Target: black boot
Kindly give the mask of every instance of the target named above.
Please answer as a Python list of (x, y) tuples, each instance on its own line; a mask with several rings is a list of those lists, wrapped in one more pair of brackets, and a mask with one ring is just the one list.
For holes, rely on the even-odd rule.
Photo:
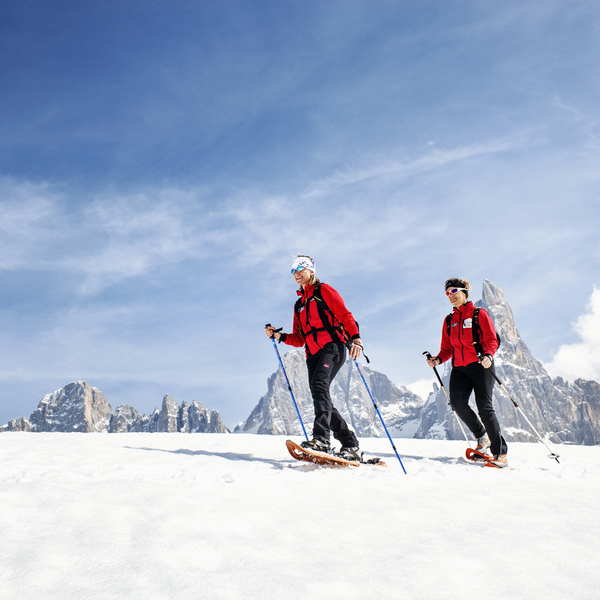
[(329, 453), (330, 449), (330, 441), (320, 437), (316, 437), (309, 441), (304, 441), (301, 443), (301, 447), (307, 449), (318, 452)]
[(342, 447), (339, 452), (338, 456), (346, 460), (351, 461), (356, 461), (360, 462), (362, 458), (363, 453), (360, 451), (359, 447)]

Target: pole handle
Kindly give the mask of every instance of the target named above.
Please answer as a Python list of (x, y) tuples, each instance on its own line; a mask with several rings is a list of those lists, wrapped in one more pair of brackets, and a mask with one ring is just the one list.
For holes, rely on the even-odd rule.
[[(438, 372), (436, 367), (434, 366), (433, 368), (436, 376), (447, 397), (449, 402), (449, 398), (444, 385)], [(422, 353), (422, 354), (427, 356), (428, 360), (433, 358), (431, 354), (427, 351), (426, 351)]]

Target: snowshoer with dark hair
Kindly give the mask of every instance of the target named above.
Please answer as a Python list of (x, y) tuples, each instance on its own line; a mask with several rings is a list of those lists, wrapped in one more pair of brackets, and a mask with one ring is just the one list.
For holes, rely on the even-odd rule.
[(333, 405), (330, 394), (330, 384), (346, 360), (346, 345), (350, 346), (350, 357), (357, 358), (361, 355), (362, 346), (358, 326), (339, 293), (330, 285), (320, 282), (316, 275), (315, 263), (311, 257), (298, 255), (293, 262), (291, 271), (295, 281), (300, 286), (297, 292), (299, 297), (294, 309), (293, 333), (281, 333), (271, 326), (265, 327), (266, 335), (286, 344), (297, 347), (306, 347), (306, 359), (309, 383), (315, 411), (315, 416), (312, 440), (301, 442), (303, 447), (322, 452), (328, 452), (330, 448), (330, 432), (343, 445), (338, 456), (353, 461), (361, 459), (358, 440), (339, 412)]
[[(501, 429), (492, 404), (492, 397), (494, 382), (494, 372), (493, 358), (500, 343), (492, 319), (483, 308), (475, 308), (472, 302), (468, 300), (470, 285), (466, 279), (452, 278), (445, 281), (445, 290), (450, 303), (454, 306), (453, 313), (446, 318), (443, 326), (441, 348), (437, 356), (427, 360), (430, 367), (434, 367), (452, 358), (452, 368), (449, 385), (451, 406), (477, 439), (477, 451), (483, 454), (491, 454), (489, 461), (498, 467), (507, 467), (507, 445), (501, 433)], [(473, 390), (475, 394), (475, 400), (479, 416), (469, 407), (469, 398)]]

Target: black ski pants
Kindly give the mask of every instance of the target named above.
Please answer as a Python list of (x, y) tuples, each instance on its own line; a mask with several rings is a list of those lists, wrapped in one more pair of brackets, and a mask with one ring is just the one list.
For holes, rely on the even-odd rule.
[(330, 385), (344, 363), (346, 356), (345, 346), (341, 343), (332, 342), (327, 344), (316, 354), (307, 356), (307, 363), (309, 383), (314, 405), (315, 417), (313, 432), (313, 437), (319, 437), (325, 440), (330, 440), (330, 430), (336, 439), (345, 447), (359, 447), (358, 440), (332, 402), (330, 395)]
[[(493, 376), (494, 364), (487, 370), (477, 361), (465, 366), (453, 367), (450, 377), (450, 399), (452, 407), (460, 418), (464, 422), (475, 437), (479, 438), (487, 432), (491, 445), (490, 449), (493, 455), (506, 454), (507, 450), (507, 445), (501, 434), (500, 426), (492, 404), (493, 385), (495, 381)], [(469, 407), (469, 398), (473, 390), (475, 394), (475, 400), (479, 416)]]

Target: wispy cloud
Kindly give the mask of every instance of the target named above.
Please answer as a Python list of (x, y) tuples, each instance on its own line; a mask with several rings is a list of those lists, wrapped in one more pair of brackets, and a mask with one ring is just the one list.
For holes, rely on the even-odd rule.
[(34, 185), (4, 180), (2, 184), (4, 200), (0, 206), (0, 230), (3, 234), (0, 249), (0, 266), (4, 269), (42, 270), (68, 273), (79, 278), (78, 292), (85, 294), (91, 294), (120, 281), (146, 273), (159, 266), (202, 256), (210, 237), (212, 215), (198, 200), (199, 192), (165, 189), (132, 196), (112, 195), (89, 201), (69, 202), (49, 185)]
[[(350, 167), (344, 171), (339, 171), (333, 175), (322, 180), (312, 183), (302, 195), (302, 197), (308, 199), (329, 194), (346, 186), (377, 178), (400, 180), (462, 160), (510, 150), (523, 145), (522, 136), (515, 137), (448, 149), (437, 148), (433, 142), (427, 142), (425, 155), (415, 158), (406, 158), (402, 160), (391, 160), (385, 158), (370, 167), (358, 166), (354, 168)], [(371, 156), (368, 161), (373, 161)]]
[(96, 200), (84, 214), (85, 227), (96, 232), (99, 242), (97, 250), (85, 253), (84, 257), (72, 256), (61, 261), (64, 268), (72, 268), (85, 276), (80, 288), (82, 292), (91, 293), (116, 282), (143, 274), (161, 265), (173, 263), (190, 258), (198, 258), (201, 253), (202, 243), (196, 234), (199, 228), (196, 222), (197, 216), (190, 210), (188, 197), (182, 193), (165, 191), (155, 198), (142, 195)]
[(0, 268), (12, 270), (34, 265), (39, 266), (45, 264), (43, 249), (62, 237), (61, 229), (65, 218), (61, 213), (61, 196), (48, 185), (17, 181), (11, 178), (0, 178), (0, 234)]
[(581, 117), (582, 115), (581, 111), (574, 107), (564, 104), (562, 100), (558, 95), (554, 95), (552, 99), (552, 106), (561, 110), (563, 110), (573, 114), (574, 116)]

